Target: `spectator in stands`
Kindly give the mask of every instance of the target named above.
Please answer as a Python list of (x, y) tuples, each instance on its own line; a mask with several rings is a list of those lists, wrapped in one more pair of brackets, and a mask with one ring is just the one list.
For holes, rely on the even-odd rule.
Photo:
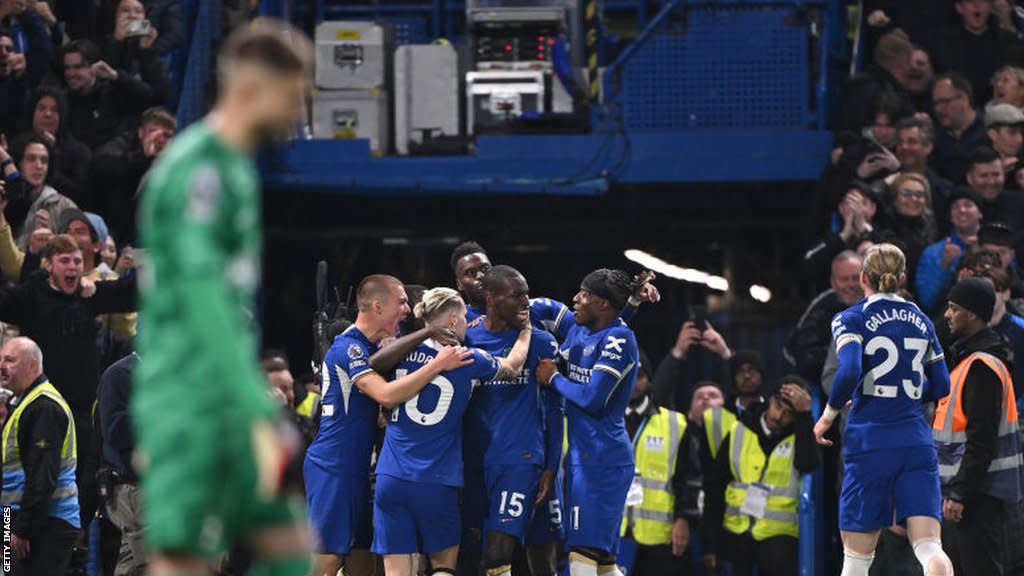
[(89, 204), (89, 168), (92, 158), (91, 150), (72, 135), (67, 126), (68, 111), (67, 98), (63, 91), (55, 87), (43, 86), (38, 89), (29, 101), (27, 109), (28, 113), (27, 129), (41, 135), (47, 139), (53, 152), (51, 161), (52, 173), (50, 177), (51, 184), (63, 194), (82, 206)]
[(900, 162), (900, 171), (904, 173), (914, 173), (923, 175), (928, 182), (932, 198), (932, 210), (934, 214), (942, 214), (948, 202), (949, 191), (954, 187), (951, 182), (937, 173), (929, 164), (929, 160), (934, 150), (935, 136), (935, 130), (933, 124), (928, 120), (914, 117), (905, 119), (897, 125), (897, 139), (896, 154)]
[(936, 139), (935, 150), (931, 158), (935, 169), (939, 174), (955, 183), (962, 182), (967, 166), (970, 153), (985, 141), (985, 131), (983, 118), (973, 108), (973, 90), (968, 80), (958, 73), (937, 75), (932, 90), (932, 101), (935, 119), (940, 128)]
[(14, 42), (15, 51), (25, 57), (24, 73), (29, 89), (38, 86), (48, 70), (53, 54), (53, 46), (47, 24), (34, 9), (29, 9), (29, 3), (24, 0), (0, 0), (0, 22), (11, 31)]
[(29, 236), (39, 228), (52, 230), (60, 222), (64, 211), (78, 206), (71, 199), (61, 194), (48, 184), (52, 154), (49, 142), (44, 136), (32, 132), (18, 138), (12, 146), (14, 159), (17, 165), (26, 190), (22, 199), (28, 203), (28, 207), (24, 222), (20, 227), (16, 227), (14, 231), (19, 247), (27, 247)]
[(14, 40), (10, 30), (0, 27), (0, 133), (6, 137), (13, 137), (17, 132), (21, 119), (21, 114), (28, 91), (28, 85), (24, 76), (26, 62), (24, 55), (15, 51)]
[(677, 522), (682, 518), (687, 524), (688, 531), (691, 536), (701, 533), (701, 524), (704, 498), (703, 489), (704, 472), (711, 469), (712, 461), (706, 447), (707, 441), (703, 415), (710, 409), (721, 409), (725, 401), (723, 393), (719, 385), (711, 381), (698, 381), (695, 386), (689, 402), (686, 431), (683, 436), (675, 465), (676, 472), (672, 478), (673, 492), (676, 496), (674, 515)]
[(934, 312), (945, 294), (952, 285), (961, 256), (976, 244), (982, 218), (980, 199), (970, 187), (960, 185), (951, 193), (949, 214), (951, 229), (949, 235), (926, 248), (923, 252), (919, 261), (915, 281), (917, 301), (928, 314)]
[(296, 403), (295, 382), (284, 354), (278, 351), (269, 350), (262, 353), (260, 359), (260, 365), (266, 375), (272, 392), (282, 403), (286, 417), (293, 422), (303, 437), (305, 447), (311, 444), (316, 434), (314, 410), (319, 411), (319, 398), (316, 394), (307, 393), (300, 404)]
[(930, 91), (934, 77), (934, 70), (930, 56), (926, 50), (920, 46), (915, 45), (912, 53), (910, 70), (907, 76), (906, 87), (911, 96), (914, 109), (918, 111), (924, 111), (930, 109)]
[(99, 374), (96, 345), (96, 317), (101, 314), (134, 311), (136, 298), (136, 284), (134, 275), (112, 282), (83, 282), (82, 253), (75, 239), (65, 234), (52, 238), (45, 251), (46, 271), (32, 276), (30, 280), (10, 288), (0, 288), (0, 320), (19, 326), (22, 333), (37, 342), (50, 359), (48, 367), (54, 383), (64, 396), (74, 412), (79, 442), (88, 447), (91, 428), (90, 411), (95, 400)]
[(719, 457), (705, 478), (705, 565), (715, 570), (720, 557), (731, 561), (734, 576), (752, 576), (755, 570), (762, 576), (796, 576), (799, 567), (797, 511), (801, 476), (814, 470), (820, 459), (813, 435), (811, 414), (811, 394), (800, 376), (791, 375), (783, 378), (771, 391), (767, 402), (756, 404), (739, 415), (737, 424), (725, 435)]
[(1014, 289), (1014, 297), (1020, 297), (1021, 292), (1017, 287), (1021, 286), (1021, 277), (1016, 260), (1016, 253), (1015, 249), (1016, 237), (1015, 229), (1001, 222), (987, 223), (979, 229), (978, 238), (978, 247), (983, 250), (994, 252), (999, 256), (1001, 269), (1009, 274), (1011, 285)]
[[(650, 387), (651, 366), (648, 356), (641, 349), (639, 368), (635, 386), (625, 414), (624, 421), (628, 437), (638, 439), (634, 443), (634, 455), (637, 469), (643, 485), (643, 499), (639, 503), (627, 505), (621, 536), (637, 543), (637, 549), (632, 568), (629, 573), (638, 576), (658, 576), (664, 574), (687, 576), (691, 573), (689, 558), (690, 525), (685, 516), (676, 514), (678, 503), (687, 496), (685, 483), (675, 480), (684, 470), (678, 465), (685, 447), (682, 440), (688, 424), (683, 414), (657, 405), (652, 397)], [(681, 486), (684, 492), (676, 491)]]
[(1020, 108), (1024, 108), (1024, 68), (1017, 66), (1007, 65), (998, 70), (993, 80), (993, 98), (989, 105), (1002, 104), (1008, 104)]
[(955, 8), (960, 17), (960, 23), (942, 32), (934, 54), (936, 68), (942, 72), (958, 72), (968, 79), (977, 103), (988, 102), (992, 94), (992, 80), (996, 72), (1003, 64), (1007, 50), (1014, 40), (1013, 34), (1001, 29), (997, 24), (992, 14), (993, 0), (955, 0)]
[(978, 196), (981, 202), (980, 206), (984, 222), (1004, 222), (1016, 230), (1024, 229), (1024, 191), (1004, 189), (1005, 179), (1002, 162), (997, 152), (986, 146), (981, 146), (971, 154), (966, 180), (968, 184)]
[(74, 136), (92, 148), (96, 148), (114, 137), (117, 133), (137, 127), (140, 113), (147, 108), (162, 103), (166, 96), (166, 78), (137, 77), (122, 70), (118, 70), (99, 58), (97, 49), (91, 42), (78, 40), (70, 43), (64, 48), (62, 59), (65, 82), (69, 92), (69, 128)]
[(1024, 143), (1024, 136), (1022, 136), (1022, 126), (1024, 126), (1024, 111), (1010, 104), (996, 104), (986, 108), (985, 115), (986, 135), (991, 146), (999, 155), (1006, 173), (1013, 171), (1021, 159), (1021, 150)]
[(106, 38), (102, 46), (102, 58), (114, 69), (142, 79), (154, 89), (154, 95), (150, 105), (160, 105), (168, 99), (170, 87), (166, 67), (154, 45), (158, 36), (157, 28), (151, 24), (146, 35), (138, 35), (133, 28), (146, 19), (145, 8), (140, 0), (120, 0), (116, 7), (113, 34)]
[(723, 362), (729, 361), (733, 353), (720, 334), (708, 322), (702, 332), (693, 321), (687, 320), (681, 327), (674, 345), (658, 366), (654, 374), (652, 387), (654, 400), (659, 405), (682, 413), (688, 410), (687, 402), (691, 391), (684, 389), (684, 368), (688, 353), (696, 346), (712, 353)]
[(113, 270), (116, 265), (118, 257), (118, 247), (114, 236), (108, 232), (101, 255), (103, 266)]
[(889, 242), (900, 248), (906, 258), (907, 266), (907, 286), (913, 287), (918, 261), (923, 250), (935, 240), (936, 236), (935, 220), (930, 208), (931, 204), (930, 192), (927, 180), (922, 175), (909, 173), (896, 176), (889, 185), (885, 202), (884, 216), (879, 221), (877, 239), (881, 242)]
[(1007, 273), (999, 268), (983, 270), (979, 277), (988, 281), (992, 284), (995, 291), (996, 300), (992, 318), (988, 325), (1004, 338), (1012, 350), (1014, 361), (1010, 366), (1016, 398), (1019, 404), (1024, 393), (1024, 362), (1015, 361), (1019, 359), (1024, 360), (1024, 318), (1016, 314), (1008, 308), (1011, 297), (1010, 279)]
[(810, 304), (799, 320), (784, 350), (786, 358), (797, 370), (800, 375), (810, 382), (819, 382), (832, 337), (831, 328), (832, 319), (838, 313), (853, 305), (864, 297), (860, 281), (862, 259), (854, 251), (846, 250), (837, 255), (832, 262), (830, 279), (832, 287), (817, 296)]
[(171, 140), (177, 126), (175, 117), (162, 108), (150, 108), (142, 114), (141, 123), (138, 129), (122, 133), (96, 151), (93, 168), (97, 181), (108, 183), (102, 192), (95, 196), (97, 211), (105, 216), (114, 236), (124, 244), (134, 243), (136, 238), (135, 218), (141, 182), (155, 159)]
[[(0, 196), (0, 269), (6, 282), (17, 282), (21, 279), (26, 254), (38, 254), (42, 252), (53, 235), (52, 231), (45, 228), (37, 229), (30, 235), (26, 252), (21, 251), (15, 243), (11, 228), (6, 218), (5, 213), (8, 202), (7, 196)], [(38, 266), (38, 259), (35, 264)]]
[[(3, 444), (4, 461), (2, 502), (5, 507), (5, 571), (21, 575), (62, 575), (69, 564), (73, 547), (82, 524), (75, 480), (77, 445), (81, 443), (71, 429), (75, 421), (67, 402), (43, 372), (43, 354), (39, 346), (28, 338), (15, 338), (7, 343), (0, 353), (0, 384), (13, 392), (17, 400), (4, 427)], [(9, 521), (6, 510), (17, 505)]]
[(837, 211), (841, 221), (841, 228), (836, 232), (831, 229), (827, 230), (823, 239), (808, 250), (804, 256), (804, 270), (810, 276), (816, 279), (818, 275), (826, 277), (825, 271), (837, 255), (845, 250), (854, 250), (874, 233), (874, 221), (879, 207), (881, 182), (877, 186), (854, 180), (850, 185), (838, 206)]
[(873, 122), (872, 107), (882, 93), (893, 93), (908, 106), (913, 106), (908, 87), (913, 47), (905, 33), (898, 29), (892, 29), (880, 38), (874, 50), (874, 61), (864, 73), (852, 79), (847, 87), (844, 101), (847, 109), (845, 125), (849, 129), (858, 131)]
[(109, 479), (108, 493), (106, 497), (106, 506), (109, 518), (120, 531), (120, 551), (118, 555), (116, 574), (133, 575), (142, 574), (148, 562), (149, 555), (145, 542), (145, 526), (143, 521), (137, 474), (133, 464), (133, 454), (136, 446), (130, 410), (132, 377), (140, 358), (135, 354), (131, 354), (114, 364), (104, 372), (99, 384), (97, 408), (102, 436), (102, 468)]
[[(1002, 269), (1001, 257), (998, 253), (991, 250), (984, 249), (979, 246), (976, 246), (962, 257), (959, 264), (954, 284), (967, 278), (980, 276), (990, 269)], [(946, 348), (953, 342), (948, 325), (944, 316), (946, 308), (938, 304), (931, 318), (941, 344)], [(948, 289), (943, 296), (943, 302), (948, 301)]]
[(912, 115), (913, 111), (905, 99), (892, 92), (881, 92), (872, 103), (868, 124), (862, 128), (862, 135), (890, 150), (895, 150), (897, 142), (897, 124), (904, 119)]

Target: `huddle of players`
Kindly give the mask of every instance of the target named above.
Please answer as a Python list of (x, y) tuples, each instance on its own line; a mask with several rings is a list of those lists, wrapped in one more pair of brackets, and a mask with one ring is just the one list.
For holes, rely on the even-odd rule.
[[(482, 566), (489, 576), (508, 576), (517, 545), (524, 545), (532, 574), (555, 575), (558, 550), (566, 541), (570, 551), (570, 572), (575, 576), (617, 573), (615, 558), (623, 507), (634, 473), (632, 450), (622, 419), (636, 379), (638, 352), (635, 336), (625, 323), (642, 300), (657, 301), (657, 291), (648, 285), (637, 287), (624, 272), (600, 268), (583, 278), (571, 312), (563, 303), (548, 299), (530, 300), (526, 278), (508, 266), (492, 266), (482, 248), (470, 242), (457, 248), (451, 259), (460, 292), (447, 288), (428, 289), (414, 311), (425, 327), (382, 348), (381, 341), (396, 336), (399, 322), (411, 312), (402, 282), (390, 276), (369, 276), (361, 282), (357, 294), (358, 318), (333, 344), (324, 363), (322, 417), (319, 434), (308, 451), (304, 467), (310, 518), (320, 538), (319, 574), (334, 574), (345, 556), (370, 544), (370, 469), (379, 405), (391, 410), (377, 465), (372, 510), (372, 552), (383, 555), (387, 576), (409, 576), (413, 571), (413, 554), (427, 554), (433, 574), (454, 574), (457, 563), (473, 574)], [(562, 465), (563, 419), (568, 427), (569, 449), (565, 465), (564, 507), (559, 472)]]

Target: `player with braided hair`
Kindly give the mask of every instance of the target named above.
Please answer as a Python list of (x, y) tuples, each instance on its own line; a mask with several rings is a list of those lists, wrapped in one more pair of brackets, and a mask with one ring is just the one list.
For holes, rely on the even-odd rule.
[(565, 398), (570, 443), (566, 471), (568, 482), (566, 495), (570, 557), (570, 574), (574, 576), (619, 575), (615, 554), (624, 507), (634, 479), (634, 464), (632, 446), (624, 426), (624, 415), (636, 380), (639, 352), (635, 334), (618, 316), (636, 287), (628, 275), (620, 270), (597, 269), (586, 276), (573, 300), (575, 320), (560, 351), (567, 364), (567, 375), (558, 374), (554, 361), (542, 360), (536, 370), (537, 381), (555, 390)]

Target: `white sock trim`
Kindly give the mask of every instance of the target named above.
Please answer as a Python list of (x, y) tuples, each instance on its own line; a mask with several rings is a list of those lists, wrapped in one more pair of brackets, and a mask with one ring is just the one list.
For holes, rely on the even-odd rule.
[(868, 576), (870, 567), (875, 557), (875, 553), (867, 554), (863, 554), (844, 547), (844, 558), (841, 576)]

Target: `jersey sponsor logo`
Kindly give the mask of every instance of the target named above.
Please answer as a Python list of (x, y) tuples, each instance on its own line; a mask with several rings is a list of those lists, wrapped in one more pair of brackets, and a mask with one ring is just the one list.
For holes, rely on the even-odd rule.
[(623, 359), (621, 354), (617, 354), (606, 349), (601, 352), (601, 358), (607, 358), (616, 361)]
[(587, 356), (592, 355), (595, 349), (595, 345), (589, 345), (584, 348), (583, 353), (584, 356)]
[(364, 353), (363, 349), (357, 344), (353, 343), (349, 347), (347, 351), (348, 357), (352, 360), (359, 359), (363, 357)]
[(626, 343), (627, 338), (617, 338), (613, 336), (609, 336), (606, 344), (604, 350), (607, 351), (611, 351), (613, 350), (619, 353), (623, 353), (622, 345)]

